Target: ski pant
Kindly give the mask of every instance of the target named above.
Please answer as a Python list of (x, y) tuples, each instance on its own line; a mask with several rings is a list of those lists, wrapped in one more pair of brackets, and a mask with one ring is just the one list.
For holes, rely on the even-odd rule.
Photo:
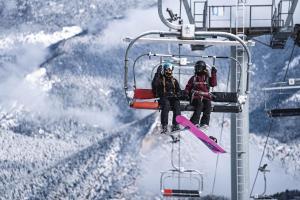
[(203, 99), (193, 99), (192, 103), (191, 103), (195, 108), (195, 110), (190, 120), (193, 124), (199, 124), (200, 117), (202, 110), (203, 112), (203, 114), (201, 118), (200, 125), (206, 124), (209, 125), (211, 109), (211, 100)]
[(168, 125), (168, 119), (169, 111), (172, 110), (173, 112), (173, 118), (172, 123), (173, 125), (177, 125), (176, 118), (176, 116), (181, 115), (180, 106), (180, 101), (176, 98), (169, 98), (163, 97), (161, 98), (160, 98), (159, 102), (161, 109), (161, 122), (162, 126), (164, 126)]

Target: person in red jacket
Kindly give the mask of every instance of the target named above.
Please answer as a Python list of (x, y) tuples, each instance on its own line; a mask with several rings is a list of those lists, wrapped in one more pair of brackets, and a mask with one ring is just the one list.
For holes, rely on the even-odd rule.
[[(216, 76), (217, 71), (215, 67), (212, 67), (211, 72), (211, 78), (209, 75), (205, 62), (200, 60), (201, 61), (197, 61), (194, 67), (195, 71), (195, 75), (192, 76), (189, 80), (185, 88), (185, 92), (190, 96), (190, 100), (191, 104), (195, 107), (195, 111), (190, 119), (191, 122), (196, 125), (200, 123), (200, 127), (207, 128), (209, 125), (211, 109), (211, 105), (212, 95), (209, 91), (211, 86), (212, 87), (213, 87), (217, 85), (217, 74)], [(200, 122), (200, 115), (203, 110), (203, 114)]]

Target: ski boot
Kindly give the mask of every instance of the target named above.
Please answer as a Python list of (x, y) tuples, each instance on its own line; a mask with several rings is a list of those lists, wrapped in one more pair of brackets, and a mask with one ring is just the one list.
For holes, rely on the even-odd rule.
[(168, 132), (168, 128), (167, 125), (163, 125), (162, 127), (161, 134), (166, 134)]

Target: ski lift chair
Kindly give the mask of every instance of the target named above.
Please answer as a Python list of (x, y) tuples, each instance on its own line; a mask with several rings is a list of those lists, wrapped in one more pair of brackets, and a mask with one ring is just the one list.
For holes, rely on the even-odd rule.
[[(268, 87), (261, 89), (264, 91), (265, 97), (265, 109), (269, 117), (280, 117), (299, 116), (300, 114), (300, 107), (287, 107), (283, 101), (280, 105), (279, 98), (283, 97), (287, 98), (300, 89), (300, 79), (296, 79), (290, 78), (288, 81), (284, 82), (279, 82), (273, 83)], [(267, 100), (266, 97), (272, 95), (272, 94), (276, 96), (277, 98), (277, 107), (271, 106), (267, 104)], [(268, 96), (267, 93), (271, 93)], [(273, 102), (274, 104), (274, 99)]]
[(200, 196), (203, 191), (203, 174), (199, 172), (196, 170), (184, 170), (173, 169), (163, 172), (161, 172), (160, 184), (160, 188), (161, 192), (164, 197), (184, 197), (188, 198), (195, 197), (200, 197)]
[[(137, 109), (146, 109), (157, 110), (159, 109), (158, 98), (156, 98), (151, 89), (139, 88), (136, 87), (135, 68), (136, 63), (138, 59), (146, 55), (151, 57), (151, 52), (148, 54), (144, 54), (138, 57), (135, 61), (133, 67), (134, 87), (133, 96), (130, 100), (130, 107)], [(237, 92), (211, 92), (215, 97), (212, 102), (217, 102), (212, 105), (212, 112), (221, 112), (238, 113), (242, 111), (242, 107), (239, 101)], [(196, 109), (185, 99), (180, 99), (180, 106), (182, 111), (193, 111)], [(154, 56), (171, 57), (173, 55), (166, 55), (152, 54)], [(156, 67), (159, 65), (155, 65), (152, 70), (152, 75)], [(227, 57), (221, 57), (224, 58), (229, 58)], [(177, 64), (179, 63), (174, 63)]]

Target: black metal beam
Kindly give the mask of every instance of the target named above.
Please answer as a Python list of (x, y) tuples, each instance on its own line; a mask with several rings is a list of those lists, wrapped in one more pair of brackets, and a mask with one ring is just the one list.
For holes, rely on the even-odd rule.
[(300, 108), (286, 108), (282, 109), (273, 109), (267, 112), (270, 117), (283, 117), (296, 116), (300, 116)]
[(237, 103), (238, 101), (238, 96), (236, 92), (212, 92), (212, 93), (215, 97), (213, 99), (214, 102), (226, 102)]
[(212, 112), (216, 112), (229, 113), (237, 113), (242, 112), (242, 108), (241, 105), (225, 105), (227, 106), (223, 105), (213, 105), (212, 108)]
[[(242, 107), (239, 105), (212, 105), (212, 107), (211, 111), (214, 112), (231, 113), (238, 113), (242, 111)], [(181, 111), (193, 111), (195, 110), (194, 106), (193, 106), (189, 104), (181, 103)]]

